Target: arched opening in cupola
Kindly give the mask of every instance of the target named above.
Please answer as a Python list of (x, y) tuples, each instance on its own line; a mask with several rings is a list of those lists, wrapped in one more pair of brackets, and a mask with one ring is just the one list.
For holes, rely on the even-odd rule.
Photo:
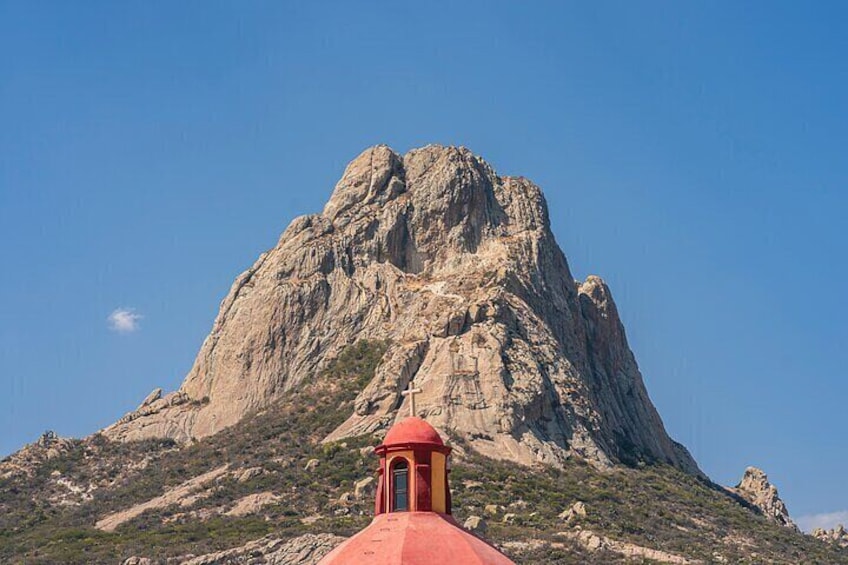
[(392, 494), (392, 502), (391, 511), (396, 512), (409, 511), (409, 466), (407, 462), (404, 458), (399, 458), (392, 466), (391, 474)]

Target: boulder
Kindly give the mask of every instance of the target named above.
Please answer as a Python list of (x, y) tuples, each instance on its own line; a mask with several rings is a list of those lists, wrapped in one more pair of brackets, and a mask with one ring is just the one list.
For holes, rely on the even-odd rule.
[(569, 523), (580, 518), (585, 518), (587, 514), (586, 506), (582, 501), (578, 501), (558, 515), (559, 518)]
[(486, 534), (487, 528), (487, 524), (485, 520), (479, 516), (473, 515), (468, 517), (465, 521), (463, 525), (464, 528), (476, 534), (482, 536)]
[(148, 396), (144, 399), (139, 407), (139, 410), (149, 405), (158, 400), (162, 397), (162, 392), (163, 392), (161, 388), (155, 388), (152, 392), (148, 394)]
[(373, 494), (376, 481), (374, 477), (370, 476), (358, 481), (354, 484), (354, 496), (359, 499), (370, 497)]

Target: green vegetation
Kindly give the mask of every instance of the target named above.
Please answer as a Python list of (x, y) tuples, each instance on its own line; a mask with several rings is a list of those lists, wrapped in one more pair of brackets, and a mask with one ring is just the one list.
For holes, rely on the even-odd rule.
[[(490, 518), (488, 536), (501, 542), (535, 539), (556, 543), (568, 540), (560, 533), (578, 527), (618, 540), (710, 562), (720, 555), (730, 563), (848, 563), (848, 553), (837, 551), (816, 540), (770, 523), (739, 505), (717, 486), (664, 465), (630, 468), (622, 467), (603, 473), (578, 460), (570, 461), (564, 469), (540, 468), (530, 471), (510, 463), (498, 462), (473, 454), (453, 469), (451, 479), (458, 520), (472, 514), (483, 515), (485, 506), (491, 504), (502, 505), (506, 512), (515, 512), (520, 516), (515, 524), (505, 524), (498, 518)], [(587, 516), (567, 525), (557, 515), (578, 501), (584, 502), (588, 510)], [(592, 557), (590, 562), (609, 563), (622, 558), (606, 552)], [(509, 509), (518, 499), (526, 502), (526, 509)], [(557, 563), (556, 559), (544, 557), (531, 561), (535, 563)], [(515, 555), (517, 559), (528, 560), (528, 555)]]
[[(277, 404), (212, 437), (179, 450), (170, 440), (117, 444), (100, 437), (74, 443), (69, 451), (39, 467), (34, 477), (0, 481), (0, 563), (117, 563), (134, 554), (160, 559), (191, 553), (198, 554), (229, 548), (271, 533), (286, 539), (308, 532), (331, 532), (348, 536), (368, 524), (373, 506), (372, 496), (341, 503), (340, 496), (353, 490), (355, 482), (374, 473), (376, 459), (363, 448), (375, 444), (372, 437), (351, 438), (331, 445), (319, 442), (351, 413), (354, 397), (370, 379), (388, 344), (362, 341), (346, 349), (320, 377), (285, 395)], [(459, 437), (450, 442), (469, 455), (454, 462), (451, 479), (456, 518), (461, 522), (470, 514), (484, 515), (485, 505), (503, 505), (496, 517), (489, 517), (488, 539), (505, 545), (518, 563), (618, 563), (624, 559), (611, 551), (588, 552), (562, 533), (579, 527), (618, 540), (712, 562), (718, 554), (732, 563), (848, 563), (848, 553), (769, 523), (739, 505), (713, 485), (665, 466), (640, 466), (601, 472), (575, 459), (563, 469), (525, 467), (487, 459), (470, 451)], [(108, 514), (149, 500), (190, 479), (227, 463), (232, 471), (210, 485), (204, 496), (185, 506), (175, 505), (148, 511), (107, 533), (94, 529), (94, 523)], [(249, 494), (270, 491), (280, 498), (257, 514), (237, 518), (222, 515), (234, 502)], [(56, 483), (56, 473), (78, 485), (98, 484), (92, 499), (73, 506), (56, 503), (68, 490)], [(585, 502), (588, 515), (568, 525), (557, 515), (577, 501)], [(512, 524), (502, 522), (504, 512), (518, 515)], [(509, 542), (541, 541), (518, 548)], [(319, 462), (305, 469), (312, 458)]]

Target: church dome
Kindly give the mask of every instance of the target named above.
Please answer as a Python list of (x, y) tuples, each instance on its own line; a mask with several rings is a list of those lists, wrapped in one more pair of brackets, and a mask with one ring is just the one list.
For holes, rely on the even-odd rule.
[(377, 515), (370, 525), (325, 556), (319, 565), (514, 565), (516, 564), (494, 547), (459, 526), (452, 516), (430, 512), (403, 512)]
[(451, 515), (451, 499), (449, 483), (450, 466), (447, 462), (452, 448), (445, 445), (437, 431), (420, 417), (408, 417), (393, 426), (375, 452), (380, 457), (375, 502), (375, 516), (371, 524), (333, 550), (320, 561), (318, 565), (430, 565), (437, 563), (444, 565), (515, 565), (512, 561), (493, 546), (460, 526)]
[(444, 443), (437, 431), (428, 423), (422, 419), (417, 417), (408, 417), (394, 425), (387, 434), (382, 445), (389, 446), (411, 444), (428, 444), (432, 445), (443, 446)]

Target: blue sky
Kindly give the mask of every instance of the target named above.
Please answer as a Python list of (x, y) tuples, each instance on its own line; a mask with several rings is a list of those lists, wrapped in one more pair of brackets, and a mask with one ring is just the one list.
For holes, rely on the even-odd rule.
[(94, 432), (136, 406), (154, 386), (178, 387), (235, 276), (271, 245), (294, 216), (319, 211), (347, 162), (367, 146), (385, 142), (400, 152), (432, 142), (464, 145), (485, 157), (501, 174), (526, 175), (542, 187), (549, 199), (553, 228), (576, 277), (599, 274), (610, 283), (652, 396), (671, 434), (688, 447), (715, 481), (734, 485), (748, 464), (766, 469), (796, 517), (848, 511), (846, 421), (848, 348), (845, 232), (848, 125), (848, 41), (844, 3), (540, 2), (481, 2), (280, 2), (0, 3), (0, 454), (9, 453), (47, 429), (75, 437)]

